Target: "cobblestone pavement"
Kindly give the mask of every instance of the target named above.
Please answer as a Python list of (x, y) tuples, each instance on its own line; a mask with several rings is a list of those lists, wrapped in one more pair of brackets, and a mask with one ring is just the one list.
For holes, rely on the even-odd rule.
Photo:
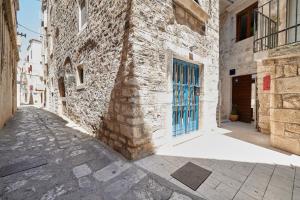
[(14, 118), (8, 122), (6, 126), (0, 131), (0, 167), (39, 157), (45, 158), (49, 164), (0, 178), (0, 200), (15, 199), (33, 200), (37, 199), (44, 200), (52, 200), (56, 199), (71, 200), (83, 199), (84, 200), (99, 200), (122, 199), (126, 200), (145, 199), (158, 199), (182, 200), (201, 199), (186, 191), (166, 180), (140, 167), (133, 163), (126, 161), (116, 153), (108, 149), (97, 140), (72, 128), (66, 126), (66, 121), (49, 112), (32, 107), (24, 107), (19, 110)]

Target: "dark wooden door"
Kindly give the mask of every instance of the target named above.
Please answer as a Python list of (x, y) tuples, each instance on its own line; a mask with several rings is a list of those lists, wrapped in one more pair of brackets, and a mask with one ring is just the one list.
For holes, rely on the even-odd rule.
[(232, 105), (236, 105), (238, 111), (239, 117), (239, 121), (245, 122), (247, 123), (251, 123), (252, 119), (251, 99), (251, 91), (252, 79), (252, 75), (246, 75), (242, 76), (234, 77), (232, 79)]

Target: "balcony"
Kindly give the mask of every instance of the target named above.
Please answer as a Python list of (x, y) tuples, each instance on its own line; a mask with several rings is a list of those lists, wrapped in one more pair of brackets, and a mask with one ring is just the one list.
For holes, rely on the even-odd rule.
[(272, 0), (268, 2), (259, 6), (255, 11), (254, 40), (254, 53), (268, 50), (296, 43), (300, 41), (300, 0)]

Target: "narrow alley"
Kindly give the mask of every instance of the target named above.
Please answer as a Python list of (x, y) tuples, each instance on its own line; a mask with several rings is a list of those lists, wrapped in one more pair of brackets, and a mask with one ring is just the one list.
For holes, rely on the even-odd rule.
[[(166, 199), (179, 200), (202, 199), (215, 200), (219, 199), (228, 200), (254, 200), (258, 199), (273, 200), (300, 200), (300, 167), (295, 167), (290, 156), (284, 152), (280, 152), (243, 141), (221, 134), (205, 135), (187, 142), (159, 150), (156, 154), (134, 162), (127, 161), (120, 155), (107, 147), (99, 141), (80, 131), (73, 124), (45, 110), (32, 107), (22, 107), (15, 116), (0, 132), (0, 176), (0, 200), (26, 199), (30, 200), (35, 199), (47, 200), (58, 199), (67, 199), (74, 200), (78, 199), (89, 200), (124, 199), (128, 200), (143, 199)], [(190, 161), (191, 162), (213, 172), (210, 176), (195, 192), (175, 179), (171, 177), (172, 173)], [(5, 176), (2, 167), (11, 166), (8, 171), (13, 173)], [(38, 163), (32, 168), (25, 168), (28, 162)], [(217, 142), (224, 145), (214, 151)], [(235, 148), (239, 148), (243, 152), (238, 152)], [(259, 153), (261, 159), (255, 159)], [(197, 146), (199, 151), (193, 151)], [(14, 168), (21, 169), (15, 172)]]
[(0, 0), (0, 200), (300, 200), (300, 0), (113, 0), (109, 1), (85, 0)]
[(23, 162), (29, 162), (38, 158), (43, 159), (47, 162), (45, 165), (16, 173), (4, 177), (0, 177), (0, 200), (7, 200), (22, 199), (30, 200), (39, 199), (43, 200), (62, 199), (68, 199), (73, 200), (82, 199), (86, 200), (125, 199), (187, 199), (201, 199), (188, 193), (173, 184), (125, 160), (113, 151), (108, 149), (97, 140), (90, 137), (81, 132), (66, 126), (67, 122), (53, 114), (41, 109), (30, 107), (23, 107), (18, 111), (16, 115), (0, 132), (0, 168), (8, 165), (20, 168)]

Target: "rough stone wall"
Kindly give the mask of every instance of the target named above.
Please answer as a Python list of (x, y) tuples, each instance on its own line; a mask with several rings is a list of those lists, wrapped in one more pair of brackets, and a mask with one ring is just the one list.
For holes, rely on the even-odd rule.
[(266, 60), (264, 61), (258, 61), (257, 64), (257, 90), (258, 106), (257, 104), (258, 112), (258, 116), (257, 123), (259, 131), (266, 134), (270, 134), (270, 104), (271, 94), (272, 94), (271, 90), (264, 90), (263, 88), (264, 80), (263, 82), (264, 77), (271, 75), (271, 85), (274, 85), (273, 81), (272, 81), (275, 75), (275, 72), (274, 61), (270, 60)]
[(17, 106), (17, 99), (16, 76), (16, 67), (18, 59), (18, 52), (16, 44), (16, 26), (15, 22), (16, 18), (15, 13), (14, 1), (2, 0), (0, 2), (0, 128), (2, 128), (6, 121), (15, 113)]
[[(53, 38), (53, 55), (51, 53), (48, 45), (48, 58), (49, 74), (47, 83), (49, 101), (48, 106), (52, 111), (65, 114), (82, 125), (91, 132), (95, 133), (100, 127), (100, 123), (107, 113), (111, 97), (111, 92), (117, 79), (118, 71), (120, 67), (121, 54), (122, 48), (126, 13), (127, 9), (127, 1), (120, 0), (107, 2), (105, 1), (98, 2), (94, 1), (89, 1), (88, 10), (88, 23), (85, 29), (79, 32), (78, 21), (78, 6), (76, 1), (59, 0), (53, 3), (48, 2), (47, 8), (48, 12), (48, 32)], [(80, 88), (76, 82), (76, 69), (79, 65), (83, 65), (84, 77), (84, 83)], [(66, 94), (65, 109), (63, 109), (63, 104), (64, 100), (59, 93), (58, 79), (64, 77), (65, 90)], [(51, 9), (52, 15), (49, 17)]]
[(257, 68), (264, 68), (258, 75), (261, 80), (266, 74), (271, 76), (271, 87), (270, 91), (266, 91), (259, 93), (260, 104), (259, 115), (260, 121), (259, 126), (263, 131), (267, 131), (271, 133), (271, 142), (273, 146), (300, 155), (300, 65), (299, 67), (300, 57), (292, 57), (290, 58), (282, 58), (265, 61)]
[[(151, 141), (147, 147), (151, 146), (155, 148), (172, 140), (172, 128), (172, 57), (182, 58), (190, 62), (203, 63), (202, 86), (202, 94), (200, 102), (201, 106), (200, 111), (200, 129), (211, 130), (217, 126), (216, 119), (216, 111), (218, 100), (219, 57), (219, 46), (218, 42), (219, 36), (219, 5), (218, 1), (200, 1), (201, 6), (208, 14), (210, 18), (206, 24), (206, 30), (205, 35), (192, 30), (187, 22), (175, 15), (174, 4), (172, 0), (161, 1), (141, 0), (134, 0), (132, 4), (132, 14), (133, 34), (130, 39), (133, 45), (133, 53), (134, 69), (131, 80), (134, 81), (135, 93), (139, 98), (135, 100), (141, 112), (141, 118), (135, 118), (137, 124), (131, 124), (137, 129), (141, 130), (142, 138), (141, 142), (147, 142)], [(190, 47), (196, 46), (196, 50), (193, 53), (193, 60), (189, 60)]]
[[(221, 117), (223, 120), (227, 120), (231, 111), (232, 93), (231, 95), (232, 85), (232, 77), (239, 76), (256, 73), (256, 64), (254, 60), (253, 53), (253, 37), (250, 37), (241, 41), (236, 42), (236, 14), (249, 6), (245, 4), (239, 6), (233, 10), (227, 11), (222, 12), (220, 16), (220, 71), (221, 93)], [(236, 74), (233, 76), (229, 75), (229, 69), (236, 69)], [(242, 0), (237, 0), (236, 3)]]
[[(106, 1), (89, 1), (87, 26), (82, 32), (78, 33), (78, 8), (75, 2), (64, 0), (57, 0), (52, 10), (52, 17), (48, 17), (51, 25), (47, 31), (54, 37), (54, 46), (53, 55), (49, 54), (48, 63), (49, 69), (48, 88), (50, 100), (47, 105), (55, 112), (61, 112), (79, 123), (114, 149), (120, 152), (129, 159), (136, 159), (152, 153), (157, 146), (164, 144), (171, 138), (172, 132), (171, 126), (172, 120), (172, 59), (176, 56), (188, 60), (191, 52), (194, 58), (191, 62), (196, 62), (203, 65), (203, 72), (201, 106), (201, 116), (202, 128), (209, 130), (216, 128), (216, 110), (218, 99), (219, 61), (218, 0), (202, 1), (202, 6), (211, 17), (206, 25), (206, 34), (202, 35), (185, 25), (179, 24), (175, 20), (173, 0), (159, 1), (124, 0)], [(76, 67), (83, 63), (85, 86), (77, 87), (76, 82)], [(63, 77), (66, 92), (65, 97), (60, 97), (58, 79)], [(192, 53), (189, 48), (193, 46), (197, 48)], [(59, 35), (55, 36), (58, 28)]]

